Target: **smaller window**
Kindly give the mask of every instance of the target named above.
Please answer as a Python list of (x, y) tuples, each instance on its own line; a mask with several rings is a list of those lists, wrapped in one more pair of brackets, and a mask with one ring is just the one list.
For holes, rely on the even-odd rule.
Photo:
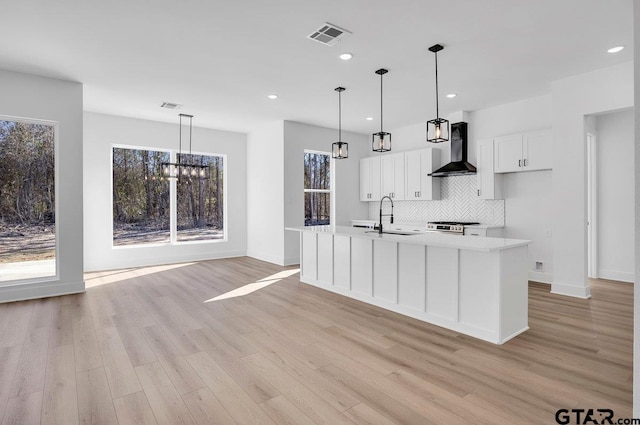
[(331, 180), (331, 158), (330, 153), (305, 151), (304, 158), (304, 202), (305, 226), (326, 225), (330, 225)]

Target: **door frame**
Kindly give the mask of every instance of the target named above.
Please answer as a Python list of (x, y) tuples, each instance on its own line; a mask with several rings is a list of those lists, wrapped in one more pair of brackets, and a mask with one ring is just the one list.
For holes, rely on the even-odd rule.
[(598, 211), (597, 158), (597, 138), (595, 134), (588, 131), (586, 135), (587, 161), (587, 234), (588, 256), (587, 260), (588, 268), (588, 278), (599, 278), (598, 267)]

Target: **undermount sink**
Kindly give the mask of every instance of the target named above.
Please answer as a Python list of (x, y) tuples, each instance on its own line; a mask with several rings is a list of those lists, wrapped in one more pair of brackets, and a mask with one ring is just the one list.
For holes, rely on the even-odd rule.
[[(402, 235), (413, 235), (422, 234), (419, 232), (410, 232), (402, 231), (384, 230), (383, 229), (382, 234)], [(364, 233), (380, 233), (380, 232), (376, 230), (371, 230), (373, 231), (367, 231)]]

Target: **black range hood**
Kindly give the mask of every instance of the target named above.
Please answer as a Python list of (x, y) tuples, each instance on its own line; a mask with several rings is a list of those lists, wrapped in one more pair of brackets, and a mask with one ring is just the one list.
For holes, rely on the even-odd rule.
[(433, 172), (427, 175), (434, 177), (444, 177), (475, 174), (477, 174), (476, 167), (467, 161), (467, 128), (468, 124), (465, 122), (459, 122), (457, 123), (451, 124), (451, 162)]

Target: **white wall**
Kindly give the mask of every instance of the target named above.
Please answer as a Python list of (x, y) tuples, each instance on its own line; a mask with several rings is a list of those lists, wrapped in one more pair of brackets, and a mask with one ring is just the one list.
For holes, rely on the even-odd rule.
[[(510, 173), (500, 176), (505, 202), (505, 237), (532, 240), (528, 248), (528, 260), (529, 279), (551, 284), (553, 272), (553, 251), (552, 238), (547, 236), (553, 227), (551, 181), (553, 171), (535, 171), (533, 172)], [(475, 141), (503, 135), (551, 128), (552, 99), (550, 95), (545, 95), (471, 112), (469, 126), (473, 150), (469, 155), (475, 164)], [(537, 261), (543, 262), (543, 271), (539, 272), (534, 269)]]
[[(111, 152), (113, 145), (128, 145), (138, 147), (169, 149), (178, 149), (178, 118), (176, 113), (176, 124), (165, 123), (93, 113), (85, 113), (84, 142), (84, 207), (85, 227), (84, 236), (85, 248), (84, 252), (85, 270), (90, 271), (238, 256), (246, 254), (247, 203), (246, 192), (247, 185), (246, 136), (242, 134), (193, 127), (193, 151), (227, 155), (225, 208), (227, 241), (188, 243), (173, 245), (168, 244), (130, 247), (112, 247), (112, 175)], [(197, 125), (197, 116), (193, 120)]]
[(18, 281), (0, 286), (0, 302), (31, 298), (36, 298), (84, 291), (83, 270), (82, 190), (83, 186), (82, 173), (82, 84), (78, 83), (34, 76), (0, 70), (0, 115), (14, 117), (46, 120), (58, 123), (58, 143), (56, 149), (56, 178), (57, 188), (56, 233), (58, 249), (57, 254), (57, 277), (28, 281)]
[(284, 125), (282, 121), (276, 121), (263, 126), (248, 134), (247, 143), (247, 255), (276, 264), (284, 264)]
[[(304, 226), (304, 198), (303, 185), (304, 161), (304, 149), (331, 152), (331, 144), (338, 139), (338, 130), (289, 121), (284, 121), (284, 223), (285, 227), (299, 227)], [(334, 167), (335, 215), (332, 219), (333, 224), (340, 225), (350, 225), (350, 219), (365, 219), (368, 214), (367, 204), (359, 201), (359, 159), (369, 154), (369, 137), (365, 135), (343, 131), (342, 140), (349, 143), (349, 158), (340, 160), (334, 160)], [(299, 264), (299, 232), (285, 231), (285, 243), (284, 258), (285, 264)]]
[(632, 282), (634, 277), (634, 159), (634, 137), (633, 110), (618, 112), (596, 116), (597, 148), (597, 183), (598, 209), (597, 230), (598, 276), (602, 278)]
[[(635, 174), (635, 274), (634, 297), (634, 357), (633, 392), (633, 417), (640, 417), (640, 373), (637, 372), (640, 370), (640, 167), (635, 167)], [(635, 105), (639, 105), (634, 110), (634, 130), (635, 164), (640, 164), (640, 2), (634, 2), (634, 77), (633, 75), (635, 85), (634, 96)]]
[(552, 201), (554, 222), (553, 231), (553, 256), (554, 270), (552, 292), (586, 298), (591, 296), (587, 279), (586, 166), (585, 116), (633, 107), (633, 63), (625, 63), (619, 65), (552, 82), (554, 148), (553, 153), (554, 167), (552, 181), (553, 197)]

